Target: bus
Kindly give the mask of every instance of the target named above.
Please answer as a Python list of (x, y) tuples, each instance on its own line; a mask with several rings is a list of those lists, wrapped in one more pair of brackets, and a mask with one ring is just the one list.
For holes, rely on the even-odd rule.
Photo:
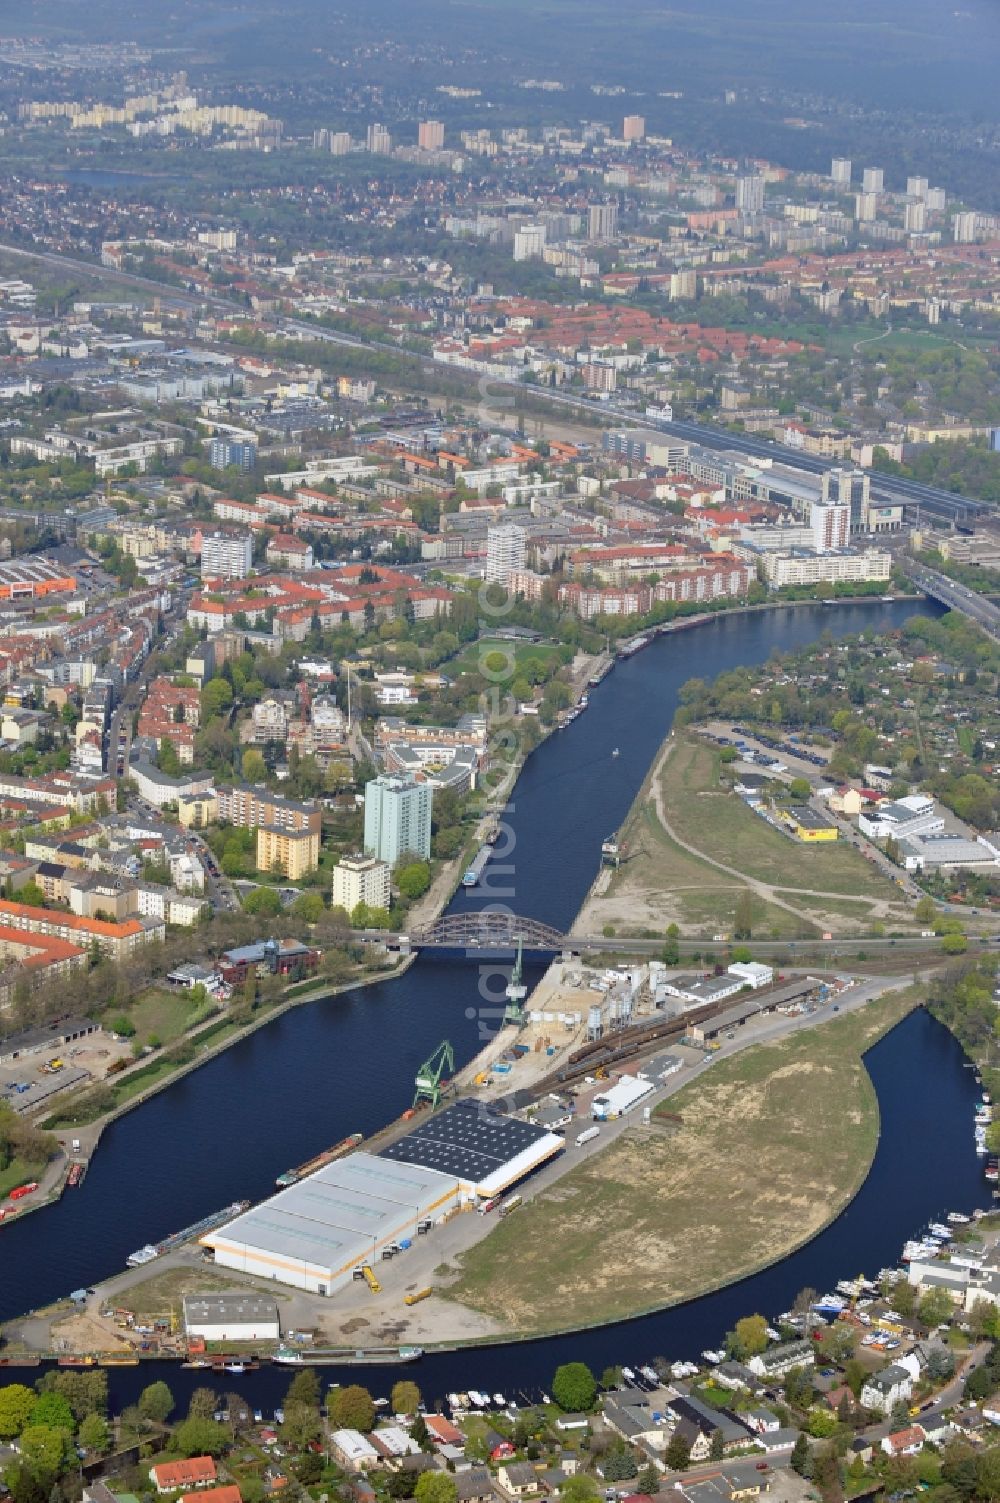
[(520, 1195), (514, 1195), (502, 1204), (499, 1211), (500, 1217), (503, 1218), (515, 1211), (522, 1203), (522, 1199)]

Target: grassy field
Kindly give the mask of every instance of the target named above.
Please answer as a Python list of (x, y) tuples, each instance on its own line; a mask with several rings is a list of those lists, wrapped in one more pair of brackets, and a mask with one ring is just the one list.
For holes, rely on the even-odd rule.
[[(182, 1325), (183, 1299), (186, 1295), (232, 1292), (233, 1280), (204, 1266), (162, 1271), (121, 1291), (114, 1297), (115, 1303), (131, 1310), (139, 1318), (172, 1314)], [(271, 1298), (280, 1299), (288, 1297), (276, 1289), (269, 1292)]]
[(145, 993), (123, 1011), (135, 1025), (137, 1038), (144, 1043), (151, 1037), (157, 1037), (164, 1044), (173, 1042), (185, 1032), (195, 1011), (188, 993), (182, 989), (169, 992), (159, 989), (154, 989)]
[(552, 643), (516, 643), (499, 639), (484, 638), (470, 644), (456, 657), (447, 664), (449, 675), (464, 672), (480, 672), (485, 658), (492, 653), (502, 654), (504, 664), (509, 665), (513, 661), (519, 671), (536, 664), (546, 668), (557, 650)]
[(668, 817), (678, 836), (710, 858), (722, 862), (755, 879), (787, 889), (800, 889), (895, 901), (899, 891), (845, 841), (812, 846), (793, 841), (753, 813), (742, 801), (719, 786), (719, 753), (696, 737), (680, 737), (661, 772), (661, 789)]
[(819, 1231), (852, 1198), (867, 1173), (878, 1139), (878, 1103), (861, 1055), (916, 1004), (919, 995), (909, 988), (778, 1042), (759, 1045), (726, 1060), (668, 1100), (665, 1109), (683, 1120), (630, 1128), (602, 1153), (573, 1170), (497, 1226), (484, 1241), (463, 1255), (458, 1280), (441, 1294), (502, 1320), (514, 1331), (545, 1332), (620, 1319), (697, 1296), (778, 1259)]

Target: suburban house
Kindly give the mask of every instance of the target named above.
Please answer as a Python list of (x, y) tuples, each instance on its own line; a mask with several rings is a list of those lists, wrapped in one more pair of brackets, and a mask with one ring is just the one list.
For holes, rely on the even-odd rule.
[(540, 1481), (534, 1466), (527, 1462), (512, 1462), (501, 1464), (497, 1475), (500, 1486), (509, 1496), (518, 1498), (528, 1496), (539, 1491)]
[(763, 1352), (752, 1356), (746, 1364), (750, 1371), (760, 1377), (770, 1381), (783, 1378), (795, 1368), (809, 1369), (815, 1365), (815, 1354), (812, 1344), (805, 1340), (793, 1340), (772, 1346)]
[(920, 1425), (913, 1425), (892, 1433), (882, 1439), (881, 1448), (884, 1453), (892, 1457), (915, 1455), (922, 1449), (926, 1435)]
[(897, 1403), (909, 1401), (913, 1391), (913, 1376), (909, 1370), (898, 1363), (894, 1363), (866, 1379), (861, 1391), (860, 1398), (862, 1404), (865, 1408), (883, 1413), (889, 1413)]
[(475, 1466), (462, 1471), (457, 1471), (454, 1476), (457, 1492), (456, 1503), (490, 1503), (494, 1496), (493, 1479), (487, 1467)]
[(150, 1468), (149, 1476), (159, 1494), (163, 1495), (182, 1490), (209, 1487), (217, 1481), (216, 1464), (211, 1456), (203, 1456), (159, 1464)]

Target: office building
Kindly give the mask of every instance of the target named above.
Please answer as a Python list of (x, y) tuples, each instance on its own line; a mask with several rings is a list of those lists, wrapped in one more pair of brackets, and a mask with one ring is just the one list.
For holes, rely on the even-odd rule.
[(519, 230), (515, 231), (513, 243), (513, 260), (519, 262), (542, 256), (546, 242), (546, 229), (544, 225), (533, 223), (522, 226)]
[(852, 164), (851, 159), (841, 158), (833, 158), (831, 166), (831, 179), (837, 185), (843, 187), (850, 185), (852, 174)]
[(419, 783), (411, 778), (382, 774), (365, 785), (364, 852), (394, 867), (405, 853), (428, 860), (431, 850), (431, 815), (433, 791), (426, 783)]
[(642, 141), (645, 135), (645, 120), (643, 116), (635, 114), (624, 116), (623, 127), (623, 140), (628, 143)]
[(762, 213), (764, 206), (764, 178), (758, 174), (749, 174), (737, 178), (736, 187), (736, 207), (745, 216), (756, 215)]
[(434, 120), (420, 122), (418, 129), (418, 145), (420, 149), (433, 151), (442, 149), (444, 145), (444, 138), (445, 130), (443, 122)]
[(870, 478), (866, 472), (857, 468), (835, 468), (825, 472), (822, 478), (822, 500), (825, 505), (836, 504), (846, 505), (849, 509), (850, 529), (852, 534), (868, 530), (870, 501)]
[(871, 222), (876, 219), (878, 205), (877, 196), (874, 192), (865, 191), (855, 194), (855, 216), (859, 223)]
[(863, 191), (867, 193), (880, 194), (884, 191), (884, 172), (882, 168), (870, 167), (864, 169), (862, 184)]
[(204, 535), (201, 557), (201, 573), (203, 578), (224, 579), (244, 579), (250, 572), (252, 565), (252, 540), (249, 532), (237, 533), (212, 533)]
[(218, 470), (235, 468), (245, 473), (252, 472), (257, 462), (257, 447), (254, 442), (235, 440), (222, 437), (212, 439), (209, 449), (209, 461), (212, 467)]
[(608, 241), (614, 239), (618, 230), (618, 207), (616, 203), (591, 204), (588, 209), (588, 237), (591, 241), (600, 240)]
[(907, 178), (906, 193), (908, 197), (922, 200), (926, 200), (929, 189), (929, 183), (927, 177), (911, 176)]
[(333, 907), (342, 907), (350, 915), (360, 902), (369, 908), (389, 909), (391, 902), (390, 869), (387, 863), (374, 857), (359, 856), (344, 857), (333, 870), (331, 902)]
[(523, 570), (525, 566), (527, 534), (522, 527), (510, 524), (488, 528), (487, 540), (486, 581), (506, 585), (512, 571)]
[(813, 547), (819, 552), (827, 552), (848, 546), (850, 531), (850, 507), (847, 501), (830, 500), (814, 502), (810, 509), (810, 525), (813, 536)]
[(368, 126), (366, 134), (366, 148), (369, 152), (377, 154), (390, 154), (392, 147), (392, 137), (387, 128), (379, 122), (375, 122)]

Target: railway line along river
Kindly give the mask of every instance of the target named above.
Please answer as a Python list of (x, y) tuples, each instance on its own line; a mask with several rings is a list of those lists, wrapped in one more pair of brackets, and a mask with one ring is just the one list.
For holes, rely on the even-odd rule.
[[(424, 956), (401, 977), (292, 1010), (110, 1126), (83, 1186), (49, 1209), (3, 1228), (0, 1234), (0, 1319), (9, 1319), (120, 1270), (129, 1252), (238, 1198), (260, 1199), (271, 1191), (277, 1173), (353, 1131), (372, 1133), (408, 1106), (415, 1072), (442, 1039), (450, 1037), (460, 1064), (480, 1049), (477, 972), (468, 964)], [(487, 1379), (492, 1390), (546, 1385), (557, 1363), (577, 1356), (596, 1367), (655, 1355), (688, 1356), (717, 1341), (735, 1318), (753, 1308), (777, 1314), (806, 1283), (819, 1287), (897, 1259), (903, 1241), (934, 1215), (987, 1203), (970, 1129), (975, 1083), (953, 1038), (921, 1010), (873, 1048), (867, 1060), (881, 1104), (882, 1134), (872, 1170), (858, 1197), (818, 1238), (787, 1259), (748, 1280), (673, 1310), (571, 1336), (425, 1356), (417, 1374), (426, 1398)], [(590, 709), (574, 725), (542, 744), (523, 769), (510, 812), (513, 910), (568, 932), (598, 866), (601, 841), (621, 823), (672, 720), (680, 684), (693, 675), (709, 678), (738, 665), (763, 663), (774, 649), (804, 646), (826, 629), (837, 635), (902, 624), (915, 605), (908, 603), (795, 608), (715, 620), (690, 632), (666, 636), (624, 662), (591, 695)], [(258, 1405), (281, 1402), (288, 1371), (264, 1367), (237, 1380)], [(126, 1403), (149, 1378), (148, 1367), (110, 1370), (113, 1399)], [(173, 1369), (169, 1380), (180, 1401), (206, 1374)], [(393, 1370), (365, 1367), (363, 1381), (387, 1393)], [(458, 892), (453, 907), (482, 906), (490, 897), (476, 889)], [(338, 1379), (357, 1368), (329, 1370)], [(528, 967), (529, 986), (542, 973)]]

